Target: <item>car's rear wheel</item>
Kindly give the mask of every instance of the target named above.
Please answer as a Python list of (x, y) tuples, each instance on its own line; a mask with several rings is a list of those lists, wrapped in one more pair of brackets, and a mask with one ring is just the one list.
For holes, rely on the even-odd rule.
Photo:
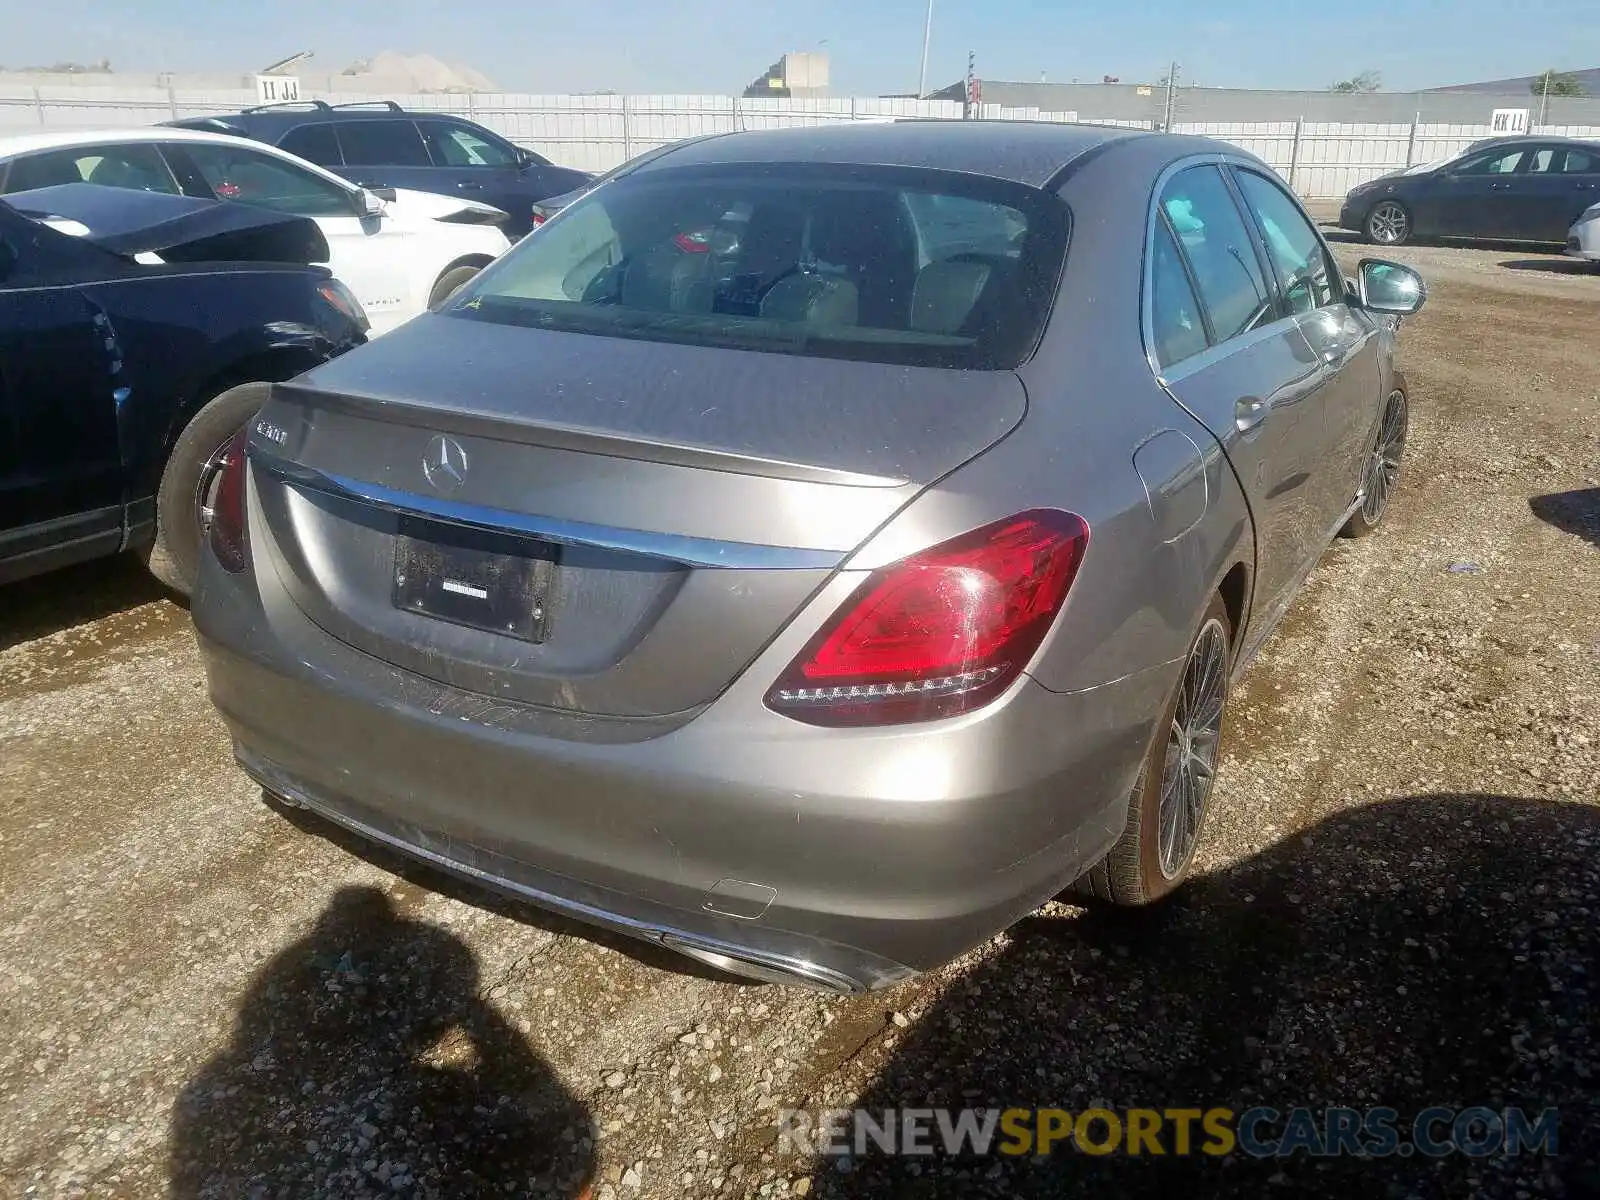
[(1187, 877), (1207, 814), (1220, 755), (1224, 712), (1231, 686), (1232, 626), (1221, 596), (1213, 598), (1193, 639), (1179, 681), (1164, 711), (1130, 800), (1126, 830), (1104, 859), (1079, 882), (1078, 891), (1121, 905), (1144, 905), (1165, 897)]
[(1375, 440), (1364, 465), (1362, 481), (1362, 504), (1341, 529), (1341, 536), (1352, 538), (1364, 537), (1375, 531), (1386, 513), (1398, 481), (1408, 433), (1409, 410), (1406, 392), (1397, 386), (1388, 396)]
[(202, 545), (206, 539), (224, 448), (237, 432), (259, 411), (271, 392), (269, 383), (247, 383), (225, 390), (200, 409), (178, 437), (163, 472), (157, 497), (156, 536), (144, 559), (153, 576), (184, 597), (191, 595), (198, 572)]
[(1412, 231), (1412, 221), (1409, 212), (1403, 204), (1393, 200), (1386, 200), (1378, 203), (1369, 211), (1365, 224), (1366, 235), (1372, 243), (1387, 246), (1399, 246), (1410, 239)]
[(428, 303), (429, 309), (434, 308), (445, 302), (462, 286), (476, 275), (481, 268), (469, 265), (452, 268), (441, 275), (431, 291)]

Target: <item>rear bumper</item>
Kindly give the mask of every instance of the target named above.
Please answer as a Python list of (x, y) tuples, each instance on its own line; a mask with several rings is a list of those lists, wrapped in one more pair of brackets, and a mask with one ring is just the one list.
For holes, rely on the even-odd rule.
[(1358, 232), (1362, 231), (1363, 220), (1365, 215), (1365, 205), (1347, 197), (1341, 208), (1337, 224), (1342, 229)]
[(207, 555), (194, 614), (213, 699), (231, 728), (239, 761), (263, 786), (362, 835), (537, 905), (657, 942), (742, 974), (840, 990), (875, 989), (949, 960), (1021, 917), (1091, 866), (1121, 833), (1128, 794), (1176, 665), (1083, 693), (1058, 695), (1027, 678), (981, 715), (898, 730), (816, 730), (768, 712), (740, 681), (703, 712), (645, 722), (580, 716), (490, 701), (382, 663), (331, 638), (293, 607), (270, 574), (226, 576)]

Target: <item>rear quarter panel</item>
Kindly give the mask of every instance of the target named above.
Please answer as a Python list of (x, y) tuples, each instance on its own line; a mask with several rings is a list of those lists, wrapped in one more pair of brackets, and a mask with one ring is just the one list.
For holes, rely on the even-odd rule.
[(92, 285), (85, 290), (109, 315), (129, 392), (118, 413), (130, 499), (154, 494), (171, 444), (196, 411), (219, 390), (273, 373), (284, 380), (354, 345), (358, 336), (315, 297), (315, 286), (328, 276), (319, 268), (259, 266), (204, 270), (174, 265)]
[(919, 546), (1032, 506), (1062, 507), (1083, 516), (1092, 530), (1089, 548), (1062, 616), (1031, 667), (1035, 679), (1055, 691), (1081, 691), (1146, 671), (1174, 671), (1221, 580), (1234, 565), (1253, 561), (1253, 534), (1243, 496), (1219, 445), (1206, 429), (1162, 390), (1145, 356), (1140, 318), (1144, 231), (1155, 178), (1172, 157), (1208, 148), (1178, 139), (1150, 138), (1118, 143), (1068, 176), (1061, 193), (1073, 212), (1073, 232), (1058, 298), (1038, 352), (1019, 372), (1028, 393), (1028, 412), (1018, 430), (918, 501), (867, 548), (872, 558), (886, 561)]

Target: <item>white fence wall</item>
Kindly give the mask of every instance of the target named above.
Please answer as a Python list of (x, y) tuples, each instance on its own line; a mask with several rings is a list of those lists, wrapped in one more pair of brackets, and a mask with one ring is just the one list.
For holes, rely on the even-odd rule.
[[(460, 112), (565, 165), (603, 171), (649, 148), (699, 134), (908, 117), (960, 119), (963, 105), (954, 101), (877, 98), (799, 99), (747, 99), (713, 95), (579, 95), (479, 94), (396, 96), (406, 108)], [(1266, 160), (1306, 198), (1339, 197), (1355, 185), (1394, 169), (1449, 157), (1492, 132), (1486, 125), (1320, 123), (1290, 118), (1272, 122), (1175, 123), (1173, 132), (1202, 134), (1238, 145)], [(254, 94), (244, 90), (199, 91), (124, 87), (8, 87), (0, 87), (0, 136), (45, 130), (113, 127), (234, 111), (254, 103)], [(1097, 121), (1094, 113), (1049, 112), (984, 104), (983, 119), (1099, 123), (1138, 127), (1138, 121)], [(1545, 128), (1543, 133), (1600, 139), (1600, 126)], [(317, 97), (330, 103), (371, 102), (370, 95), (329, 94)]]

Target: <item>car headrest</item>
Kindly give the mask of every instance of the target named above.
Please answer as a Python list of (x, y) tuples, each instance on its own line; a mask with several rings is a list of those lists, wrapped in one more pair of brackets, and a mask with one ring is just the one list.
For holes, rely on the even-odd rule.
[(959, 331), (975, 307), (993, 273), (992, 265), (978, 261), (954, 260), (929, 263), (918, 273), (912, 296), (911, 328), (916, 331), (949, 334)]
[(767, 318), (817, 325), (852, 327), (859, 323), (859, 289), (850, 281), (803, 275), (793, 275), (780, 281), (770, 289), (761, 304), (761, 315)]

